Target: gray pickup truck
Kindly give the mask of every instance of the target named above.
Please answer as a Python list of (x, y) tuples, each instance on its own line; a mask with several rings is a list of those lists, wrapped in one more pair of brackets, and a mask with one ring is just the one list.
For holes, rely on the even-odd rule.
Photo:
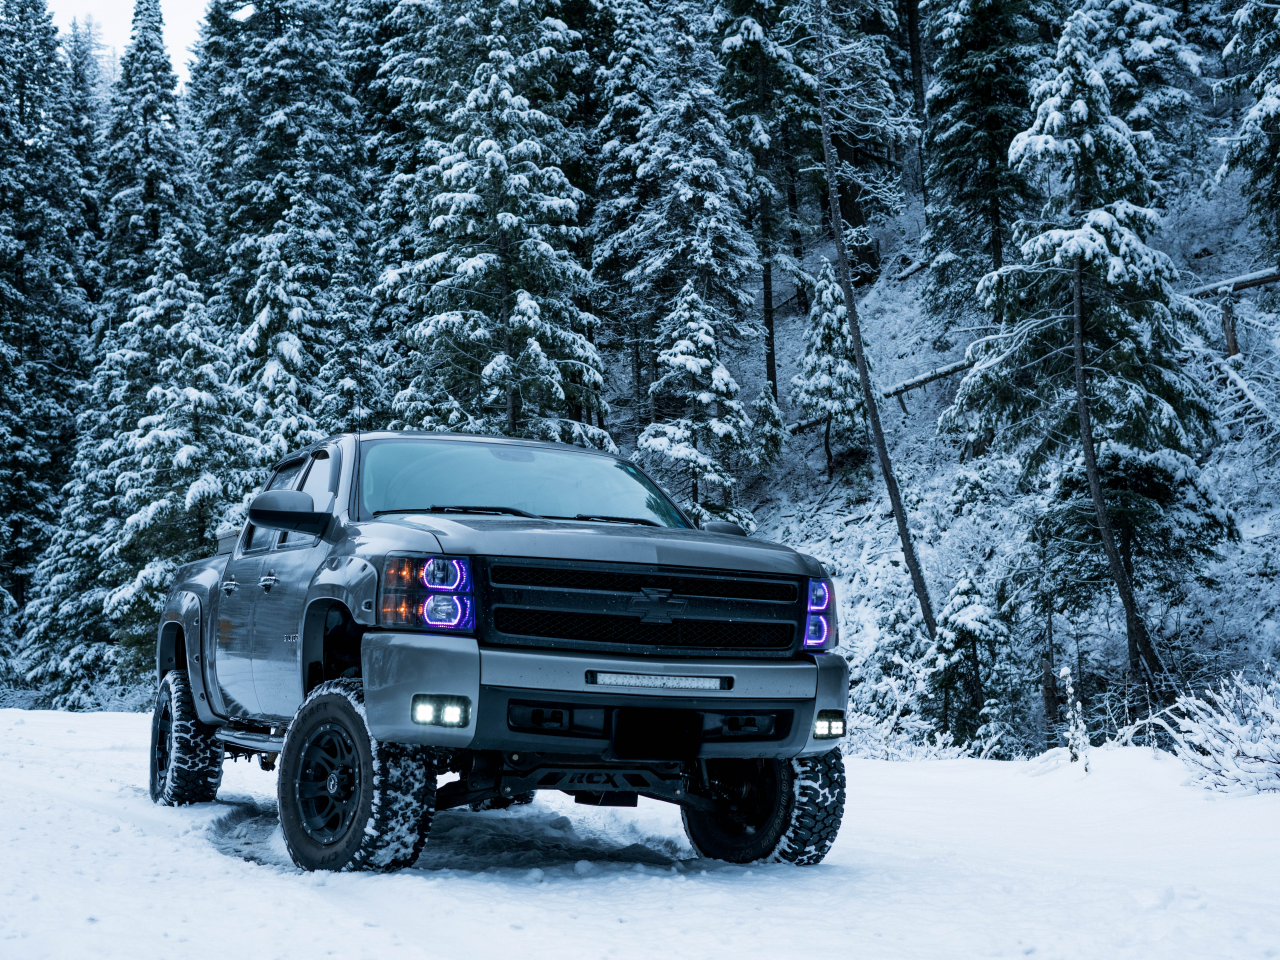
[(837, 742), (844, 734), (848, 674), (838, 641), (834, 588), (818, 561), (782, 546), (749, 539), (733, 524), (696, 525), (633, 462), (570, 446), (464, 435), (384, 432), (334, 436), (284, 458), (250, 507), (243, 531), (224, 540), (218, 556), (182, 567), (167, 598), (158, 635), (159, 692), (152, 721), (151, 797), (165, 805), (210, 801), (216, 796), (225, 757), (247, 756), (278, 772), (279, 817), (290, 854), (302, 869), (394, 869), (413, 864), (424, 848), (435, 809), (526, 803), (537, 790), (560, 790), (589, 805), (633, 806), (642, 795), (680, 805), (689, 840), (700, 856), (735, 862), (819, 863), (834, 840), (844, 811), (844, 769)]

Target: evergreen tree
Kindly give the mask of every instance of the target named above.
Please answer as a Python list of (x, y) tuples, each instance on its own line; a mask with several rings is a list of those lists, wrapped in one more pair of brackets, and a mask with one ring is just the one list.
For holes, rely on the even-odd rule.
[(60, 467), (70, 442), (72, 418), (68, 407), (74, 395), (87, 313), (76, 241), (83, 233), (80, 181), (71, 134), (70, 75), (58, 48), (58, 37), (43, 0), (6, 0), (0, 7), (0, 373), (4, 384), (0, 406), (0, 607), (16, 611), (26, 602), (31, 570), (56, 521), (62, 480)]
[[(628, 193), (618, 201), (630, 208), (631, 224), (612, 238), (611, 255), (621, 268), (638, 328), (649, 342), (650, 382), (659, 380), (657, 353), (671, 342), (670, 326), (663, 326), (691, 281), (715, 328), (718, 341), (739, 342), (757, 337), (759, 329), (744, 316), (754, 303), (746, 285), (757, 260), (756, 247), (744, 224), (750, 196), (743, 178), (744, 158), (733, 148), (722, 102), (715, 89), (717, 65), (697, 39), (687, 33), (682, 19), (667, 23), (657, 108), (641, 126), (635, 148), (636, 172)], [(649, 420), (657, 420), (657, 407), (651, 402)]]
[(90, 302), (96, 302), (101, 296), (104, 279), (100, 247), (102, 224), (102, 191), (98, 141), (101, 115), (103, 111), (100, 60), (102, 46), (97, 25), (91, 17), (83, 23), (73, 19), (65, 49), (70, 75), (70, 126), (71, 148), (79, 178), (81, 232), (76, 236), (78, 281)]
[(360, 199), (355, 102), (350, 95), (334, 16), (320, 0), (265, 0), (254, 4), (216, 0), (210, 10), (192, 78), (194, 107), (203, 142), (206, 179), (217, 203), (212, 245), (221, 256), (209, 303), (217, 324), (234, 337), (239, 357), (235, 376), (249, 387), (254, 399), (254, 416), (269, 460), (322, 435), (316, 420), (318, 372), (335, 339), (328, 315), (364, 309), (362, 302), (349, 300), (350, 280), (359, 281), (363, 268), (360, 244), (364, 229)]
[(749, 531), (756, 526), (750, 512), (735, 506), (733, 494), (737, 479), (733, 468), (752, 455), (752, 423), (738, 397), (738, 385), (723, 363), (716, 311), (703, 300), (692, 278), (682, 289), (670, 314), (662, 320), (658, 361), (663, 372), (650, 388), (664, 408), (678, 409), (681, 414), (649, 425), (637, 442), (637, 456), (663, 480), (665, 488), (681, 498), (687, 511), (698, 520), (723, 519), (736, 522)]
[(723, 69), (719, 82), (736, 149), (751, 162), (747, 177), (753, 201), (752, 219), (757, 233), (762, 291), (762, 316), (767, 380), (776, 399), (778, 389), (774, 335), (774, 267), (799, 280), (800, 266), (778, 242), (790, 226), (774, 207), (781, 198), (784, 172), (780, 151), (784, 143), (784, 127), (795, 128), (812, 121), (815, 111), (813, 102), (814, 80), (796, 62), (790, 48), (785, 6), (772, 0), (722, 0), (712, 13), (712, 29), (720, 35), (719, 51)]
[(1129, 126), (1134, 143), (1155, 185), (1173, 187), (1198, 187), (1197, 167), (1203, 162), (1207, 144), (1204, 120), (1198, 100), (1191, 89), (1200, 76), (1201, 55), (1184, 38), (1178, 26), (1178, 13), (1172, 8), (1142, 0), (1109, 0), (1099, 46), (1098, 64), (1111, 93), (1111, 111)]
[(815, 289), (807, 327), (804, 336), (805, 350), (801, 363), (801, 373), (792, 378), (792, 402), (801, 409), (803, 418), (824, 420), (824, 447), (829, 478), (833, 473), (834, 463), (831, 444), (833, 429), (838, 439), (858, 435), (861, 420), (865, 417), (864, 400), (856, 366), (856, 356), (842, 291), (829, 261), (824, 258)]
[[(612, 448), (608, 434), (590, 423), (592, 413), (603, 409), (601, 359), (587, 335), (596, 320), (576, 303), (588, 288), (589, 277), (568, 248), (582, 236), (576, 221), (581, 195), (555, 163), (567, 136), (561, 117), (572, 106), (555, 99), (557, 62), (574, 38), (546, 0), (491, 0), (485, 3), (446, 4), (418, 24), (419, 57), (396, 62), (394, 80), (419, 135), (418, 142), (401, 153), (406, 169), (392, 177), (393, 204), (407, 203), (412, 220), (398, 239), (403, 262), (386, 272), (381, 291), (404, 302), (413, 319), (404, 334), (410, 350), (404, 364), (411, 379), (394, 402), (399, 423), (410, 426), (523, 436)], [(450, 75), (454, 63), (466, 67)]]
[[(102, 153), (102, 191), (107, 204), (103, 229), (104, 290), (101, 311), (103, 325), (107, 331), (122, 325), (153, 272), (160, 239), (170, 233), (187, 249), (195, 248), (199, 229), (196, 191), (187, 160), (192, 150), (180, 126), (176, 76), (165, 47), (159, 0), (136, 0), (130, 44), (120, 62), (120, 73), (112, 94), (109, 124)], [(148, 384), (139, 385), (144, 396)]]
[(971, 572), (960, 579), (952, 590), (937, 622), (938, 665), (929, 678), (932, 695), (927, 705), (941, 729), (951, 733), (958, 742), (973, 742), (982, 755), (1005, 756), (1017, 752), (1017, 744), (1007, 742), (1001, 750), (998, 745), (1010, 732), (1009, 718), (1022, 686), (1012, 652), (1009, 632), (988, 603)]
[(982, 275), (1005, 266), (1014, 223), (1032, 211), (1037, 194), (1031, 176), (1008, 163), (1008, 150), (1015, 136), (1031, 124), (1029, 76), (1041, 49), (1036, 23), (1049, 15), (1032, 0), (936, 0), (927, 5), (928, 24), (941, 47), (928, 97), (929, 123), (926, 140), (932, 201), (924, 247), (930, 258), (930, 276), (925, 298), (932, 311), (945, 317), (944, 326), (949, 327), (959, 314), (980, 308), (973, 291)]
[(652, 378), (653, 332), (648, 322), (652, 319), (641, 309), (624, 277), (633, 265), (619, 245), (650, 198), (646, 189), (638, 189), (638, 169), (644, 158), (639, 148), (640, 130), (652, 117), (657, 101), (663, 52), (659, 40), (659, 18), (645, 0), (600, 0), (601, 33), (609, 37), (605, 62), (596, 69), (596, 98), (605, 110), (593, 134), (599, 146), (599, 170), (595, 186), (595, 204), (590, 228), (596, 308), (603, 321), (617, 332), (630, 365), (632, 394), (629, 400), (633, 431), (637, 438), (648, 420), (648, 387)]
[[(1096, 63), (1097, 41), (1106, 19), (1096, 0), (1086, 0), (1067, 20), (1052, 75), (1036, 88), (1036, 120), (1011, 146), (1011, 161), (1025, 171), (1040, 170), (1055, 188), (1040, 218), (1018, 224), (1023, 262), (985, 277), (979, 290), (1001, 320), (1001, 330), (969, 348), (978, 365), (964, 380), (942, 424), (975, 438), (991, 431), (999, 443), (1015, 451), (1031, 474), (1053, 467), (1054, 457), (1082, 458), (1109, 574), (1125, 609), (1131, 673), (1160, 683), (1163, 669), (1149, 636), (1114, 536), (1112, 513), (1097, 464), (1100, 443), (1147, 453), (1170, 451), (1193, 459), (1216, 434), (1213, 407), (1203, 385), (1187, 374), (1179, 360), (1179, 327), (1197, 320), (1171, 288), (1178, 275), (1169, 259), (1146, 245), (1144, 238), (1157, 226), (1157, 214), (1142, 205), (1151, 194), (1150, 180), (1125, 122), (1111, 113), (1109, 91)], [(1141, 481), (1108, 476), (1107, 488)]]
[(1245, 76), (1236, 78), (1232, 86), (1248, 88), (1256, 99), (1241, 119), (1236, 136), (1229, 142), (1224, 167), (1243, 170), (1247, 176), (1249, 189), (1245, 193), (1251, 210), (1270, 242), (1273, 252), (1280, 250), (1280, 163), (1275, 146), (1280, 129), (1280, 11), (1262, 0), (1245, 0), (1232, 17), (1236, 32), (1223, 52), (1224, 59), (1235, 56), (1252, 68)]

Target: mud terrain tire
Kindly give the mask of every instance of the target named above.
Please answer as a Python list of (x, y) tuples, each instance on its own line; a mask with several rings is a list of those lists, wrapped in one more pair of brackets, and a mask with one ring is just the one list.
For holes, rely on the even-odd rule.
[(791, 759), (737, 760), (709, 760), (705, 763), (717, 809), (713, 813), (681, 808), (686, 833), (698, 856), (736, 863), (773, 862), (812, 865), (822, 862), (839, 832), (845, 801), (845, 768), (840, 751), (834, 750), (824, 755)]
[(392, 871), (413, 865), (423, 850), (434, 814), (436, 773), (434, 753), (429, 748), (375, 741), (368, 732), (361, 680), (336, 680), (321, 684), (310, 693), (287, 730), (279, 761), (278, 806), (284, 839), (295, 865), (306, 870), (353, 870)]
[(214, 735), (215, 728), (204, 724), (198, 719), (188, 679), (184, 672), (170, 670), (160, 682), (151, 728), (150, 767), (150, 795), (155, 803), (171, 806), (210, 802), (215, 799), (222, 775), (223, 747)]

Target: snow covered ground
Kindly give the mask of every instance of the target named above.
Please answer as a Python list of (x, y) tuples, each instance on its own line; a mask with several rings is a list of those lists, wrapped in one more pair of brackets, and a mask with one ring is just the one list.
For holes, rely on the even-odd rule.
[(849, 760), (850, 794), (842, 835), (824, 865), (735, 867), (692, 859), (675, 808), (642, 799), (639, 809), (595, 809), (549, 793), (515, 812), (444, 812), (419, 866), (390, 876), (301, 874), (290, 865), (274, 819), (274, 776), (245, 763), (229, 764), (217, 804), (179, 809), (154, 807), (146, 795), (147, 716), (133, 714), (74, 714), (1, 710), (0, 715), (0, 958), (188, 957), (245, 960), (280, 957), (569, 958), (939, 958), (1031, 956), (1053, 958), (1219, 958), (1280, 956), (1280, 796), (1217, 796), (1188, 785), (1181, 763), (1143, 748), (1094, 750), (1089, 776), (1054, 752), (1028, 764), (970, 760), (912, 763)]

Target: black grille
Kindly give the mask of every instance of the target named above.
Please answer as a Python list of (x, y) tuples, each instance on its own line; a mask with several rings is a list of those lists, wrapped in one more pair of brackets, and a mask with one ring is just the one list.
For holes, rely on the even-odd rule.
[(789, 648), (794, 638), (795, 624), (790, 622), (763, 623), (696, 620), (675, 620), (670, 623), (644, 623), (639, 618), (594, 614), (533, 610), (501, 607), (495, 611), (495, 626), (501, 633), (562, 640), (675, 647), (705, 647), (771, 649)]
[(674, 595), (781, 602), (795, 602), (798, 596), (796, 583), (747, 579), (725, 579), (538, 567), (501, 565), (491, 568), (491, 582), (502, 585), (556, 588), (624, 593), (640, 593), (643, 588), (669, 589)]

